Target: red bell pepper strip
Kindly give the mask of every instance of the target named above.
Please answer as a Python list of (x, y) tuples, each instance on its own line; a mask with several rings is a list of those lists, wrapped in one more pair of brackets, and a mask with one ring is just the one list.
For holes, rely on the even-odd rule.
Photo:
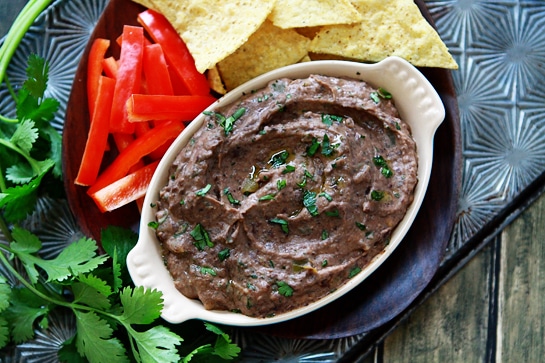
[(169, 63), (184, 82), (186, 87), (192, 95), (208, 95), (210, 91), (205, 75), (197, 71), (194, 60), (186, 45), (177, 32), (163, 14), (150, 9), (138, 14), (138, 22), (145, 28), (147, 32), (156, 43), (160, 44)]
[(123, 44), (121, 48), (120, 56), (112, 107), (110, 122), (110, 132), (134, 133), (134, 126), (127, 119), (127, 113), (125, 107), (126, 102), (131, 94), (140, 92), (141, 78), (142, 61), (144, 45), (144, 38), (143, 29), (139, 27), (125, 25), (123, 31)]
[(213, 96), (208, 96), (176, 95), (174, 96), (158, 95), (132, 94), (127, 103), (128, 121), (135, 122), (153, 120), (176, 120), (189, 121), (195, 118), (216, 100)]
[(151, 129), (147, 133), (136, 139), (122, 151), (119, 154), (113, 161), (98, 177), (95, 183), (86, 191), (90, 195), (127, 175), (132, 167), (138, 163), (142, 158), (157, 149), (170, 140), (175, 139), (184, 128), (184, 126), (181, 122), (173, 121), (167, 121)]
[(92, 185), (97, 178), (107, 144), (109, 121), (109, 114), (111, 107), (115, 85), (115, 80), (103, 76), (99, 77), (98, 92), (94, 106), (96, 110), (91, 121), (85, 148), (79, 170), (76, 178), (75, 183), (79, 185)]
[(146, 80), (147, 87), (147, 91), (149, 94), (164, 95), (173, 95), (174, 93), (167, 63), (162, 49), (159, 44), (152, 44), (145, 47), (144, 51), (143, 66), (143, 73)]
[(110, 40), (101, 38), (96, 38), (93, 42), (89, 51), (87, 69), (87, 89), (89, 113), (91, 119), (93, 119), (95, 102), (97, 98), (99, 84), (99, 80), (102, 75), (103, 70), (103, 66), (102, 62), (110, 45)]
[[(114, 141), (116, 147), (118, 152), (121, 152), (127, 148), (135, 139), (135, 134), (113, 133), (115, 134), (112, 134)], [(132, 172), (140, 168), (144, 167), (144, 162), (145, 161), (141, 160), (135, 164), (128, 172)]]
[(95, 202), (101, 212), (111, 211), (144, 197), (154, 172), (156, 169), (159, 161), (155, 161), (122, 178), (90, 195)]
[(114, 57), (107, 57), (109, 58), (105, 58), (102, 62), (103, 69), (105, 74), (109, 77), (114, 79), (117, 77), (118, 65), (118, 64)]

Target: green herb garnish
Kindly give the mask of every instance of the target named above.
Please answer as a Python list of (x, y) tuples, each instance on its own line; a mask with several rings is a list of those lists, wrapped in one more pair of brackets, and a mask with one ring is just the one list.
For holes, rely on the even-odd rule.
[(204, 266), (200, 266), (200, 273), (205, 275), (207, 274), (213, 276), (217, 276), (217, 274), (215, 270), (213, 268)]
[(231, 193), (229, 189), (230, 188), (225, 188), (223, 192), (224, 192), (224, 194), (227, 198), (229, 202), (233, 205), (240, 205), (240, 201), (234, 198)]
[(194, 228), (190, 233), (194, 240), (194, 244), (197, 248), (199, 251), (203, 251), (206, 247), (210, 247), (210, 248), (214, 247), (214, 244), (210, 238), (208, 232), (203, 228), (201, 224), (197, 224)]
[(330, 140), (327, 134), (324, 134), (321, 145), (322, 147), (322, 152), (321, 150), (322, 155), (326, 156), (330, 156), (332, 155), (334, 151), (334, 147), (331, 146)]
[(371, 190), (371, 199), (375, 201), (379, 201), (383, 199), (385, 195), (386, 194), (382, 191), (373, 190), (372, 192)]
[(218, 259), (223, 262), (224, 261), (229, 257), (230, 257), (230, 249), (228, 248), (226, 248), (222, 250), (218, 253)]
[(275, 198), (275, 194), (269, 194), (265, 195), (259, 198), (258, 201), (266, 201), (273, 200)]
[(308, 190), (304, 190), (303, 193), (303, 204), (307, 210), (312, 216), (316, 216), (319, 214), (318, 209), (316, 205), (316, 193)]
[(282, 150), (272, 155), (272, 156), (268, 162), (272, 167), (277, 168), (281, 166), (281, 165), (285, 165), (287, 160), (289, 156), (289, 152), (285, 150)]
[(361, 268), (357, 266), (355, 266), (355, 267), (351, 269), (349, 273), (348, 278), (352, 278), (354, 277), (361, 272)]
[(296, 167), (291, 165), (286, 165), (284, 171), (283, 169), (282, 174), (285, 174), (293, 172), (296, 170)]
[(286, 283), (282, 281), (277, 281), (276, 284), (278, 288), (278, 293), (282, 295), (287, 297), (291, 297), (292, 296), (294, 291), (293, 288)]
[(286, 180), (284, 179), (278, 179), (277, 182), (277, 188), (279, 191), (285, 188), (287, 184)]
[(340, 123), (343, 121), (343, 117), (342, 116), (327, 114), (322, 114), (322, 122), (328, 126), (332, 126), (333, 122), (337, 122)]
[(286, 220), (279, 218), (274, 218), (269, 220), (270, 223), (276, 224), (280, 225), (280, 226), (282, 230), (285, 234), (288, 234), (289, 232), (288, 222)]
[(313, 138), (311, 143), (312, 144), (308, 146), (306, 150), (306, 155), (309, 156), (314, 156), (316, 152), (317, 152), (320, 146), (320, 144), (317, 139), (318, 138)]
[(207, 194), (210, 190), (212, 186), (210, 185), (212, 184), (207, 184), (205, 187), (199, 190), (195, 193), (197, 196), (201, 196), (201, 197)]

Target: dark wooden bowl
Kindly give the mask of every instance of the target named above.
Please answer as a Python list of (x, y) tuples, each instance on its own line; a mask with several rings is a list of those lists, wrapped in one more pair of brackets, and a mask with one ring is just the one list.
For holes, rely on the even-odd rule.
[[(386, 262), (359, 286), (346, 295), (321, 309), (300, 318), (288, 322), (252, 329), (259, 332), (292, 338), (339, 338), (370, 331), (393, 319), (410, 305), (429, 283), (436, 272), (443, 257), (455, 221), (462, 166), (460, 128), (456, 96), (450, 70), (429, 68), (421, 70), (437, 90), (446, 108), (446, 117), (436, 134), (433, 166), (429, 186), (422, 206), (412, 227), (402, 242)], [(137, 228), (139, 221), (139, 215), (136, 207), (126, 207), (110, 213), (101, 213), (87, 195), (85, 188), (76, 186), (73, 182), (77, 174), (84, 147), (89, 125), (89, 116), (86, 98), (86, 73), (88, 48), (92, 40), (98, 37), (111, 39), (113, 45), (116, 37), (120, 35), (124, 24), (137, 24), (136, 14), (145, 9), (129, 0), (111, 0), (96, 27), (79, 65), (67, 108), (63, 140), (63, 162), (66, 190), (71, 208), (84, 233), (99, 240), (101, 229), (109, 225)], [(416, 1), (425, 17), (431, 22), (431, 18), (423, 2)]]

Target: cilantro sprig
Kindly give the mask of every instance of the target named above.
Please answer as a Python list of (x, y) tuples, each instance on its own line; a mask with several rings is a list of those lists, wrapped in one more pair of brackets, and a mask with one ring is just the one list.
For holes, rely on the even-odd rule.
[[(159, 321), (163, 300), (161, 292), (133, 285), (125, 265), (127, 253), (136, 244), (137, 236), (134, 232), (112, 227), (102, 232), (101, 241), (105, 254), (100, 254), (96, 241), (85, 237), (77, 240), (52, 259), (44, 259), (40, 254), (43, 244), (37, 236), (19, 225), (35, 208), (38, 197), (43, 193), (51, 194), (62, 188), (61, 175), (61, 136), (50, 123), (59, 105), (58, 101), (45, 97), (49, 70), (47, 61), (33, 54), (28, 60), (27, 79), (17, 93), (8, 85), (16, 105), (16, 118), (0, 116), (0, 234), (4, 235), (0, 247), (0, 264), (17, 282), (12, 282), (0, 274), (0, 349), (32, 339), (37, 328), (47, 328), (50, 314), (60, 309), (73, 313), (76, 323), (76, 334), (64, 343), (59, 355), (60, 361), (117, 362), (187, 362), (196, 357), (216, 356), (225, 359), (233, 359), (241, 350), (218, 328), (208, 324), (206, 329), (217, 336), (215, 345), (207, 344), (182, 357), (180, 348), (183, 338), (171, 328)], [(14, 34), (22, 36), (35, 17), (50, 1), (30, 0), (13, 27), (0, 48), (0, 84), (4, 79), (5, 71), (19, 40)]]
[(47, 85), (49, 67), (45, 60), (35, 55), (30, 55), (28, 62), (28, 66), (26, 70), (27, 78), (15, 98), (17, 119), (0, 117), (0, 208), (1, 218), (10, 224), (21, 220), (34, 209), (34, 202), (44, 179), (56, 179), (60, 181), (62, 172), (61, 159), (61, 136), (50, 123), (59, 105), (58, 101), (44, 96)]

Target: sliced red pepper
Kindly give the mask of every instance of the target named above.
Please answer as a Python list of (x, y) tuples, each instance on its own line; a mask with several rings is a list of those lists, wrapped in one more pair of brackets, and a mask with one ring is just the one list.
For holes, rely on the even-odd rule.
[(176, 120), (189, 121), (193, 119), (214, 102), (217, 100), (211, 96), (201, 96), (183, 95), (177, 96), (133, 94), (127, 102), (128, 121), (135, 122), (153, 120)]
[(145, 166), (130, 174), (101, 189), (90, 195), (95, 202), (101, 212), (111, 211), (144, 197), (150, 183), (152, 177), (158, 165), (159, 161), (157, 161)]
[(117, 77), (118, 65), (118, 64), (114, 57), (107, 57), (109, 58), (105, 58), (102, 62), (103, 69), (105, 74), (109, 77), (114, 79)]
[[(113, 134), (112, 134), (116, 148), (117, 148), (118, 152), (122, 152), (124, 150), (131, 144), (135, 141), (135, 134), (115, 133)], [(132, 172), (143, 167), (145, 164), (143, 160), (139, 160), (128, 172)]]
[(110, 132), (134, 133), (134, 125), (128, 121), (125, 105), (131, 94), (140, 92), (142, 62), (144, 42), (143, 28), (139, 27), (125, 25), (123, 32), (123, 43), (121, 48), (118, 72), (117, 71), (116, 86), (113, 101), (110, 122)]
[(90, 185), (94, 183), (97, 178), (107, 144), (109, 129), (109, 120), (110, 112), (115, 86), (115, 80), (102, 76), (100, 76), (98, 86), (98, 92), (94, 106), (96, 110), (91, 121), (85, 148), (79, 170), (76, 178), (75, 183), (79, 185)]
[(144, 51), (143, 66), (143, 71), (147, 86), (147, 91), (149, 94), (164, 95), (174, 95), (168, 67), (162, 48), (159, 44), (152, 44), (145, 47)]
[(192, 95), (208, 95), (210, 91), (206, 77), (201, 73), (197, 71), (194, 60), (186, 45), (177, 32), (163, 14), (150, 9), (138, 14), (138, 21), (146, 30), (155, 42), (161, 45), (166, 58), (169, 63), (184, 82), (186, 87)]
[(110, 40), (101, 38), (96, 38), (93, 42), (89, 51), (87, 70), (87, 89), (89, 114), (92, 120), (93, 119), (95, 102), (97, 97), (99, 84), (99, 80), (102, 75), (103, 70), (103, 66), (102, 62), (110, 45)]
[(170, 140), (175, 139), (184, 128), (182, 123), (175, 121), (166, 121), (151, 129), (147, 133), (136, 139), (122, 151), (119, 154), (113, 161), (99, 176), (94, 184), (86, 192), (90, 195), (127, 175), (132, 167), (138, 163), (142, 158), (157, 149)]

